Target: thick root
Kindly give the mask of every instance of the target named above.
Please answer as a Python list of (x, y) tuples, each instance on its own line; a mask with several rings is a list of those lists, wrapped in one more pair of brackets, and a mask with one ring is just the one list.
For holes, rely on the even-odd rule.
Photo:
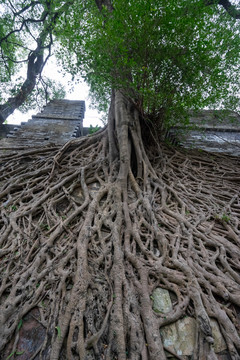
[[(2, 360), (13, 353), (24, 351), (30, 358), (49, 359), (165, 359), (167, 351), (177, 358), (182, 358), (165, 347), (161, 338), (160, 329), (187, 315), (195, 318), (197, 323), (196, 342), (193, 359), (216, 359), (213, 349), (213, 339), (210, 318), (214, 318), (218, 323), (232, 359), (239, 359), (240, 341), (239, 335), (240, 275), (239, 221), (240, 215), (239, 184), (240, 165), (237, 158), (197, 152), (192, 154), (161, 147), (161, 153), (149, 147), (146, 153), (141, 150), (142, 144), (137, 138), (133, 128), (131, 138), (138, 148), (136, 156), (139, 167), (132, 171), (131, 162), (126, 161), (126, 152), (118, 160), (111, 156), (110, 163), (106, 148), (108, 143), (106, 130), (94, 136), (70, 142), (62, 149), (31, 154), (22, 152), (9, 158), (2, 156), (1, 165), (0, 271), (1, 275), (0, 298), (0, 350)], [(152, 292), (159, 287), (166, 289), (175, 297), (172, 310), (165, 314), (153, 311)], [(35, 347), (32, 339), (32, 349), (24, 348), (23, 336), (29, 315), (33, 316), (42, 336)]]

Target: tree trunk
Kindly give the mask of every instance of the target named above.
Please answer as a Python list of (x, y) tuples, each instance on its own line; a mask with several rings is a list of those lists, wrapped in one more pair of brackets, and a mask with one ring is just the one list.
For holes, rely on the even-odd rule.
[[(28, 316), (37, 311), (38, 327), (42, 335), (41, 341), (29, 340), (39, 359), (120, 359), (165, 359), (168, 352), (177, 358), (182, 358), (171, 349), (164, 345), (160, 330), (187, 315), (196, 319), (196, 340), (193, 359), (217, 359), (212, 347), (213, 339), (210, 317), (216, 319), (226, 342), (231, 359), (239, 359), (240, 343), (236, 313), (240, 305), (239, 288), (239, 222), (240, 206), (238, 197), (239, 163), (237, 159), (206, 154), (196, 153), (187, 155), (179, 150), (169, 149), (157, 143), (146, 142), (146, 129), (142, 137), (142, 120), (136, 108), (118, 91), (114, 91), (109, 113), (109, 126), (94, 135), (71, 141), (54, 153), (38, 151), (31, 155), (27, 152), (1, 157), (2, 170), (0, 199), (3, 205), (1, 211), (0, 269), (3, 275), (0, 290), (0, 349), (5, 358), (13, 351), (22, 349), (25, 326), (29, 325)], [(172, 308), (166, 313), (153, 311), (153, 293), (156, 288), (167, 289), (173, 298)], [(25, 349), (31, 359), (34, 353)]]
[(41, 47), (31, 54), (28, 59), (28, 64), (27, 77), (20, 89), (14, 97), (9, 98), (4, 104), (0, 105), (0, 123), (2, 123), (17, 109), (26, 101), (28, 97), (32, 92), (36, 85), (37, 77), (42, 71), (43, 63), (43, 49)]

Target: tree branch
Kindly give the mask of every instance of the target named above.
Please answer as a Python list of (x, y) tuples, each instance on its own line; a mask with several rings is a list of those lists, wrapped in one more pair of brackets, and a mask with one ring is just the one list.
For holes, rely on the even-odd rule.
[(36, 6), (37, 5), (42, 4), (38, 1), (31, 1), (31, 2), (20, 10), (16, 12), (14, 12), (14, 16), (18, 16), (25, 12), (27, 10), (32, 7), (32, 8)]
[(228, 0), (205, 0), (205, 5), (212, 5), (217, 4), (223, 6), (223, 7), (227, 12), (230, 16), (236, 19), (240, 19), (240, 10), (239, 10)]
[[(52, 32), (56, 24), (58, 19), (64, 12), (68, 10), (69, 6), (75, 1), (73, 0), (69, 0), (64, 3), (57, 11), (53, 12), (52, 11), (47, 14), (50, 18), (44, 25), (43, 29), (38, 36), (36, 40), (37, 46), (35, 50), (29, 52), (28, 58), (27, 77), (20, 89), (14, 97), (8, 98), (6, 102), (0, 106), (0, 123), (3, 123), (7, 118), (7, 117), (13, 113), (15, 109), (19, 108), (26, 100), (36, 86), (37, 78), (41, 73), (51, 53), (52, 37)], [(44, 61), (44, 49), (48, 48), (48, 55)], [(50, 41), (48, 45), (45, 45), (46, 39), (50, 36)], [(45, 17), (46, 10), (42, 11)], [(24, 26), (27, 26), (26, 22)]]

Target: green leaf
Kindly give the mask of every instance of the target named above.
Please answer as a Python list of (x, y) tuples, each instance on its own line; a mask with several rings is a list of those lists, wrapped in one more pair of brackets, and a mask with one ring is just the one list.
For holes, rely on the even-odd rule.
[(24, 351), (18, 351), (17, 349), (16, 354), (17, 355), (21, 355), (26, 351), (22, 350)]
[(61, 330), (59, 326), (54, 327), (56, 328), (58, 335), (57, 335), (60, 340), (61, 336)]
[(11, 358), (15, 353), (15, 351), (11, 353), (6, 359), (7, 360)]
[(21, 319), (18, 324), (17, 328), (18, 332), (22, 326), (23, 322), (23, 320)]
[(42, 306), (40, 307), (46, 308), (46, 304), (45, 306), (44, 301), (41, 301), (40, 305)]

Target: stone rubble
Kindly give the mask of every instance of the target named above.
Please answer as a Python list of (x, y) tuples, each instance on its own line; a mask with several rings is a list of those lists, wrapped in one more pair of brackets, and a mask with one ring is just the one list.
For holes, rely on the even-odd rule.
[[(196, 335), (197, 327), (196, 321), (193, 317), (185, 316), (184, 318), (180, 319), (174, 323), (169, 325), (164, 326), (160, 331), (162, 338), (164, 346), (168, 348), (179, 356), (183, 356), (190, 359), (193, 353), (196, 339)], [(172, 301), (168, 290), (158, 287), (153, 292), (151, 297), (153, 302), (153, 311), (160, 313), (166, 314), (170, 312), (173, 308)], [(214, 352), (217, 354), (222, 352), (227, 349), (225, 341), (220, 331), (219, 325), (215, 319), (210, 319), (214, 341)], [(220, 356), (219, 360), (220, 359), (226, 359)]]

